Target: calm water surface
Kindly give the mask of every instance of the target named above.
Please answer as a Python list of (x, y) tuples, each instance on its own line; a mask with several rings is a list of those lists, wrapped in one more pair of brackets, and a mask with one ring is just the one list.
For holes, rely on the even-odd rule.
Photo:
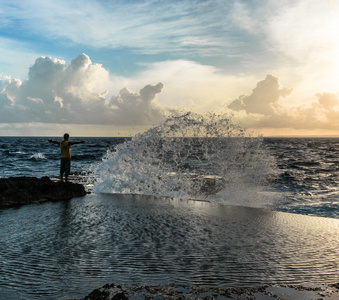
[(91, 194), (85, 197), (63, 202), (29, 205), (16, 209), (0, 210), (0, 299), (64, 299), (68, 297), (82, 297), (106, 283), (137, 283), (160, 284), (179, 283), (226, 287), (249, 286), (270, 283), (289, 283), (293, 284), (314, 283), (334, 283), (339, 281), (339, 219), (306, 216), (253, 208), (221, 205), (204, 202), (144, 196)]

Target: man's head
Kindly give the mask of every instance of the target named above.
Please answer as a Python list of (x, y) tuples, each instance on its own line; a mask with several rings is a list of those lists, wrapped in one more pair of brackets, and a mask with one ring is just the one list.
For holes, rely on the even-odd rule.
[(64, 135), (64, 140), (68, 140), (69, 139), (69, 135), (70, 134), (66, 133)]

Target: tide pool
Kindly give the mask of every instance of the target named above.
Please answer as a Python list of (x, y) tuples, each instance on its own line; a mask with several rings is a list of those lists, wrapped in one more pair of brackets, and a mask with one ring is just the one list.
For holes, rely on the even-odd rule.
[(267, 209), (231, 206), (207, 202), (138, 195), (91, 194), (84, 197), (60, 202), (29, 205), (0, 211), (0, 271), (0, 298), (13, 299), (59, 299), (83, 297), (93, 290), (107, 283), (173, 284), (202, 285), (213, 287), (246, 287), (267, 284), (327, 284), (339, 282), (339, 219), (316, 217), (272, 211)]

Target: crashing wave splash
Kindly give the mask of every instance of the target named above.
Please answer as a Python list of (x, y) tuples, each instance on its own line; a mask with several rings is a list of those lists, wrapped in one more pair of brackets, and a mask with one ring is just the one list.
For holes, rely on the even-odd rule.
[(258, 191), (274, 173), (274, 165), (273, 160), (263, 147), (261, 137), (253, 137), (238, 125), (234, 124), (228, 116), (215, 114), (203, 115), (188, 113), (183, 115), (171, 117), (161, 124), (139, 135), (107, 152), (102, 162), (92, 170), (97, 178), (92, 191), (98, 193), (114, 193), (141, 194), (191, 199), (211, 200), (239, 204), (239, 197), (248, 199), (248, 192), (252, 196), (249, 202), (253, 203), (254, 190)]

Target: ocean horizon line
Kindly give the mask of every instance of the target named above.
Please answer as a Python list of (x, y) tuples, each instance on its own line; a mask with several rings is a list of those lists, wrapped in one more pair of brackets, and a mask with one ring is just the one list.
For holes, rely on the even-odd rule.
[[(339, 138), (339, 135), (267, 135), (267, 136), (258, 134), (260, 135), (255, 135), (254, 137), (260, 136), (264, 138)], [(56, 138), (61, 137), (62, 139), (62, 135), (0, 135), (0, 138), (27, 138), (31, 137), (36, 138), (52, 138), (50, 137)], [(121, 136), (88, 136), (74, 135), (70, 135), (72, 139), (73, 138), (131, 138), (135, 136), (137, 135)]]

